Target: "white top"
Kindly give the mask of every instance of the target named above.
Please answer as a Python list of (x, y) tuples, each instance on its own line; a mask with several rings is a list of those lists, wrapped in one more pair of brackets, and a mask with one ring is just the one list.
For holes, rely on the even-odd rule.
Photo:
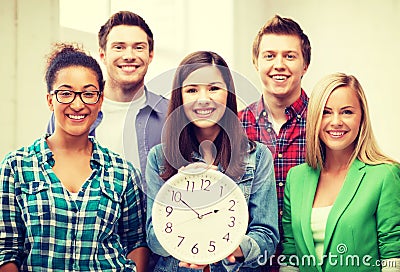
[(328, 206), (324, 207), (320, 207), (312, 208), (311, 219), (311, 228), (313, 236), (317, 257), (319, 258), (319, 262), (321, 262), (324, 248), (324, 244), (326, 225), (329, 214), (331, 210), (332, 206)]
[(96, 138), (102, 146), (106, 147), (116, 153), (119, 154), (139, 168), (140, 164), (135, 125), (136, 127), (136, 117), (139, 111), (144, 106), (146, 99), (144, 91), (141, 96), (133, 101), (129, 102), (119, 102), (104, 98), (102, 106), (103, 119), (100, 124), (96, 129)]
[(69, 192), (71, 196), (72, 200), (76, 201), (76, 200), (78, 196), (78, 192), (76, 193)]

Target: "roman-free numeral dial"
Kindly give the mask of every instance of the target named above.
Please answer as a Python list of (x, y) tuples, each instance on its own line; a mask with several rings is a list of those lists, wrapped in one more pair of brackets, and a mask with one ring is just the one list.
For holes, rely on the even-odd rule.
[(248, 208), (244, 195), (236, 183), (226, 175), (215, 170), (204, 169), (195, 173), (179, 173), (169, 179), (162, 187), (158, 193), (154, 202), (152, 211), (153, 225), (157, 239), (167, 252), (179, 260), (196, 264), (209, 264), (222, 260), (234, 251), (239, 245), (247, 230), (248, 218)]

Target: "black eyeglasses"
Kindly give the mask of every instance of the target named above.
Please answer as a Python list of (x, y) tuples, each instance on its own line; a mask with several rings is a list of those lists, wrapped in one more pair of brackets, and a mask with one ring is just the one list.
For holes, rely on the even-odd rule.
[(70, 90), (54, 90), (49, 93), (53, 95), (55, 94), (56, 98), (57, 101), (62, 104), (68, 104), (72, 103), (75, 99), (77, 95), (78, 95), (83, 103), (88, 104), (96, 104), (99, 100), (101, 93), (102, 92), (97, 90), (93, 91), (90, 91), (78, 92)]

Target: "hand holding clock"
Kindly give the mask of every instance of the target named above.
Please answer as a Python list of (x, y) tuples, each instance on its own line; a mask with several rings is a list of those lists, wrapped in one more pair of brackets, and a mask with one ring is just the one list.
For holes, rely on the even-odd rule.
[[(241, 250), (240, 245), (233, 253), (226, 257), (226, 258), (230, 263), (234, 263), (236, 261), (236, 257), (243, 257), (243, 254)], [(179, 264), (180, 267), (182, 267), (194, 269), (204, 269), (204, 268), (209, 265), (202, 265), (192, 264), (184, 262), (181, 261)]]

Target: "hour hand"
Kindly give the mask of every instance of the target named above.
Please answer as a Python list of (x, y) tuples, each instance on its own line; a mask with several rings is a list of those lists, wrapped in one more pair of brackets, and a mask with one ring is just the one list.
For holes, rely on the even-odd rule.
[(212, 210), (214, 211), (210, 211), (206, 213), (199, 216), (200, 219), (207, 215), (215, 213), (216, 213), (220, 210)]
[(190, 209), (195, 213), (196, 213), (197, 217), (200, 219), (203, 217), (195, 210), (182, 199), (180, 201), (186, 206)]

